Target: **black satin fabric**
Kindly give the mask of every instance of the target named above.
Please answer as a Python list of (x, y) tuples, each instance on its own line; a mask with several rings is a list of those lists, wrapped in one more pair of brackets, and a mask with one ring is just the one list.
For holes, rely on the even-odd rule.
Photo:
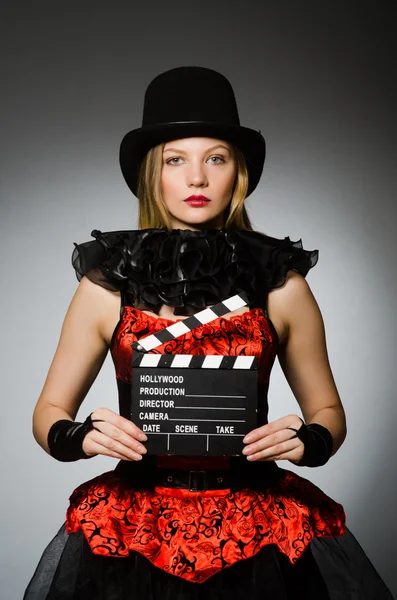
[(174, 314), (187, 316), (241, 292), (248, 294), (249, 306), (263, 306), (265, 296), (269, 290), (283, 285), (289, 269), (293, 269), (305, 277), (307, 273), (318, 261), (319, 250), (307, 250), (302, 247), (302, 240), (292, 241), (288, 236), (283, 239), (274, 238), (258, 232), (225, 228), (196, 231), (175, 229), (170, 231), (156, 228), (151, 229), (104, 232), (93, 230), (91, 234), (95, 239), (81, 244), (74, 243), (75, 247), (72, 256), (72, 263), (79, 281), (85, 275), (94, 282), (108, 289), (126, 292), (127, 303), (141, 310), (149, 310), (157, 314), (163, 304), (174, 307)]
[(195, 584), (176, 576), (165, 573), (137, 552), (131, 552), (127, 558), (120, 558), (96, 555), (92, 553), (82, 531), (67, 535), (64, 524), (45, 550), (24, 595), (23, 600), (243, 600), (393, 600), (393, 597), (350, 530), (338, 538), (315, 538), (296, 564), (292, 565), (274, 544), (266, 546), (255, 556), (232, 565), (201, 584)]

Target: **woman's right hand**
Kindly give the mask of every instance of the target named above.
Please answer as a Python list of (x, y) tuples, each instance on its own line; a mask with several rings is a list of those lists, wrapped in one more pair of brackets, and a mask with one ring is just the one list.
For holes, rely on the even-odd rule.
[(121, 460), (136, 461), (141, 460), (143, 455), (148, 451), (141, 442), (147, 441), (147, 437), (143, 431), (132, 422), (107, 408), (96, 408), (90, 416), (93, 421), (99, 418), (99, 421), (93, 423), (94, 429), (88, 432), (84, 438), (83, 443), (83, 451), (89, 456), (93, 456), (99, 454), (116, 458)]

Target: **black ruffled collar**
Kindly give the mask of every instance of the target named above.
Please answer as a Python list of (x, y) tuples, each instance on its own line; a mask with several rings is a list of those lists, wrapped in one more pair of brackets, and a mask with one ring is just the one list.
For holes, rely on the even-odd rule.
[(292, 241), (288, 236), (283, 239), (274, 238), (258, 232), (223, 228), (197, 231), (176, 229), (169, 231), (165, 229), (126, 230), (106, 232), (93, 230), (91, 234), (95, 239), (81, 244), (74, 243), (75, 247), (72, 257), (72, 263), (79, 281), (85, 274), (94, 282), (114, 291), (125, 291), (129, 296), (128, 302), (140, 310), (150, 310), (157, 314), (163, 304), (174, 307), (174, 315), (190, 315), (240, 292), (244, 292), (248, 295), (250, 307), (263, 307), (268, 291), (284, 284), (288, 269), (294, 269), (304, 276), (318, 262), (318, 250), (305, 250), (302, 246), (302, 240)]

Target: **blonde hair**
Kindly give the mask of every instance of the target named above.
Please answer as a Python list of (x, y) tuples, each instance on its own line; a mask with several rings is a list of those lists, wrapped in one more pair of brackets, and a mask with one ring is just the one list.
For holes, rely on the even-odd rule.
[[(137, 194), (139, 201), (139, 216), (138, 225), (139, 229), (154, 228), (161, 228), (172, 229), (171, 220), (163, 199), (161, 188), (161, 176), (163, 161), (163, 151), (166, 141), (149, 150), (140, 165)], [(247, 194), (248, 186), (248, 173), (244, 155), (233, 143), (231, 145), (237, 170), (231, 200), (225, 211), (225, 218), (224, 227), (231, 229), (253, 230), (244, 202)]]

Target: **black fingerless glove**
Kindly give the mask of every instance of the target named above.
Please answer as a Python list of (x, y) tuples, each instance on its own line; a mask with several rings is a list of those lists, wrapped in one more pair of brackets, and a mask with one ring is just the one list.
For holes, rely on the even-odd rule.
[(82, 445), (85, 435), (94, 428), (93, 422), (97, 421), (91, 419), (92, 412), (83, 423), (67, 420), (59, 420), (52, 425), (48, 433), (47, 441), (51, 456), (60, 461), (64, 462), (68, 462), (91, 458), (95, 455), (89, 456), (83, 451)]
[(324, 465), (328, 461), (331, 456), (333, 448), (333, 439), (328, 429), (321, 425), (316, 423), (306, 425), (302, 420), (302, 425), (300, 429), (288, 428), (296, 432), (294, 437), (298, 437), (304, 444), (304, 453), (301, 460), (293, 463), (299, 466), (315, 467)]

